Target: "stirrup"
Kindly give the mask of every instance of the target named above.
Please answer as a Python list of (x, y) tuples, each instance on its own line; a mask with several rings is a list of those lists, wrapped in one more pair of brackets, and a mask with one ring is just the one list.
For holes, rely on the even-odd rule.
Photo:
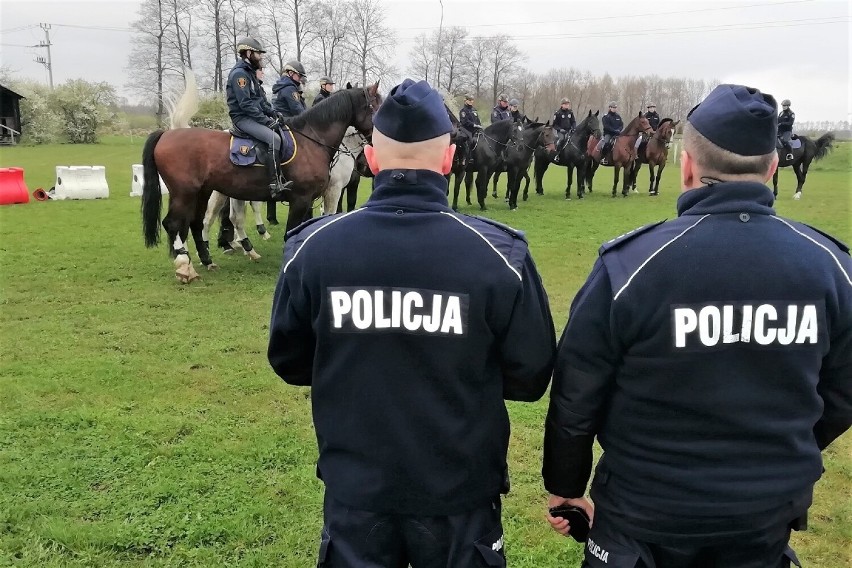
[(788, 160), (792, 160), (794, 159), (794, 155), (793, 154), (788, 152), (786, 156), (787, 161)]

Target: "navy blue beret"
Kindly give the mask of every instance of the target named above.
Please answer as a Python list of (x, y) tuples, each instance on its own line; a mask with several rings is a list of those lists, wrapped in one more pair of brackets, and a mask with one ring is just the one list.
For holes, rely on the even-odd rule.
[(410, 143), (432, 139), (452, 131), (452, 126), (442, 96), (425, 81), (415, 82), (411, 79), (405, 79), (402, 83), (394, 87), (373, 117), (374, 127), (384, 135), (399, 142)]
[(733, 153), (744, 156), (764, 155), (774, 151), (777, 133), (777, 103), (772, 95), (764, 94), (754, 88), (738, 85), (724, 84), (717, 87), (698, 105), (688, 114), (687, 119), (699, 133), (716, 145)]

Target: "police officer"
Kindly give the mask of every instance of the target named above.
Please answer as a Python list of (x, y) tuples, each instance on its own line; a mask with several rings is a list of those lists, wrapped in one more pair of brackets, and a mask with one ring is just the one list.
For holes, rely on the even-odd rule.
[(511, 118), (508, 106), (508, 97), (504, 94), (500, 94), (498, 97), (497, 102), (491, 113), (491, 123), (493, 124), (498, 121), (503, 120), (508, 120)]
[[(302, 89), (302, 83), (306, 78), (304, 67), (299, 61), (290, 61), (285, 64), (282, 75), (273, 86), (274, 101), (273, 106), (276, 113), (282, 118), (297, 116), (306, 110)], [(272, 225), (277, 225), (277, 202), (271, 199), (267, 204), (267, 218)]]
[(652, 129), (656, 131), (659, 125), (661, 119), (659, 115), (656, 110), (656, 105), (653, 103), (649, 103), (647, 106), (647, 112), (643, 115), (648, 121)]
[(364, 153), (375, 176), (373, 192), (365, 206), (348, 214), (317, 218), (294, 230), (287, 241), (284, 264), (274, 296), (268, 355), (273, 369), (290, 384), (311, 386), (314, 422), (319, 443), (318, 474), (325, 484), (324, 521), (319, 557), (320, 567), (448, 567), (497, 566), (504, 562), (500, 494), (508, 489), (506, 459), (510, 424), (503, 399), (534, 401), (543, 395), (549, 382), (555, 345), (547, 298), (523, 234), (491, 220), (456, 214), (448, 206), (446, 194), (454, 147), (448, 143), (452, 127), (440, 94), (425, 82), (407, 79), (392, 90), (374, 117), (373, 140)]
[(522, 114), (519, 109), (520, 103), (518, 99), (512, 98), (509, 103), (509, 107), (510, 119), (514, 122), (518, 123), (522, 123), (524, 118)]
[(791, 143), (793, 125), (795, 120), (795, 115), (790, 108), (791, 103), (789, 99), (782, 100), (782, 110), (778, 117), (778, 134), (781, 144), (786, 150), (786, 160), (793, 160), (793, 156)]
[(299, 115), (306, 110), (306, 107), (302, 91), (302, 83), (306, 78), (304, 67), (300, 62), (294, 60), (286, 63), (282, 75), (273, 87), (272, 91), (275, 96), (273, 105), (276, 111), (281, 113), (286, 117), (291, 117)]
[(615, 101), (611, 101), (608, 106), (608, 111), (601, 119), (603, 133), (603, 137), (595, 149), (601, 154), (601, 164), (605, 165), (608, 163), (606, 155), (608, 153), (614, 138), (618, 136), (623, 131), (623, 121), (617, 110), (618, 106)]
[(552, 123), (553, 128), (557, 131), (558, 136), (556, 147), (561, 148), (565, 138), (576, 126), (576, 119), (571, 108), (571, 101), (567, 98), (561, 98), (560, 108), (556, 110), (553, 116)]
[(480, 119), (476, 110), (474, 107), (474, 96), (467, 94), (464, 98), (464, 104), (459, 113), (459, 118), (460, 126), (467, 131), (472, 138), (476, 131), (482, 129)]
[(226, 89), (226, 95), (230, 118), (238, 129), (259, 141), (269, 145), (272, 150), (269, 155), (266, 166), (269, 179), (269, 186), (272, 199), (279, 199), (283, 192), (292, 185), (292, 181), (281, 182), (277, 172), (276, 158), (279, 154), (281, 143), (280, 137), (273, 129), (277, 122), (275, 113), (269, 106), (255, 71), (262, 68), (262, 54), (266, 52), (255, 38), (245, 37), (238, 42), (237, 49), (240, 59), (229, 74)]
[[(774, 98), (750, 87), (728, 84), (719, 86), (689, 114), (684, 130), (678, 218), (637, 229), (603, 244), (593, 271), (575, 299), (559, 347), (546, 426), (543, 473), (550, 505), (573, 504), (594, 515), (583, 566), (684, 568), (696, 566), (777, 567), (799, 564), (788, 544), (791, 529), (806, 512), (822, 468), (820, 452), (851, 426), (852, 410), (852, 260), (845, 245), (804, 224), (775, 216), (772, 192), (764, 185), (776, 169), (777, 107)], [(590, 489), (595, 508), (583, 497), (592, 465), (592, 444), (596, 436), (604, 449)], [(571, 530), (565, 519), (548, 517), (554, 528), (563, 534)]]
[(320, 80), (320, 91), (314, 99), (312, 106), (314, 106), (327, 98), (332, 95), (335, 85), (335, 84), (330, 78), (326, 77), (322, 77)]

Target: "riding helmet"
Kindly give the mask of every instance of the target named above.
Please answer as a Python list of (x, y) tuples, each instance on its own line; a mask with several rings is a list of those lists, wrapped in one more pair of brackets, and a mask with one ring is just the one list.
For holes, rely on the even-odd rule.
[(500, 94), (497, 100), (499, 101), (508, 102), (508, 98), (506, 94)]
[(514, 99), (514, 98), (509, 101), (509, 105), (517, 107), (520, 106), (520, 102), (518, 99)]
[(781, 106), (791, 106), (791, 101), (788, 99), (784, 99), (781, 104), (783, 105)]
[(566, 97), (563, 97), (560, 104), (570, 104), (570, 100)]
[(284, 67), (284, 73), (291, 72), (295, 72), (299, 74), (305, 78), (306, 74), (304, 67), (301, 62), (295, 60), (291, 60), (286, 63)]
[(320, 86), (323, 86), (328, 84), (335, 85), (334, 81), (328, 77), (321, 77), (319, 81)]
[(237, 53), (248, 50), (260, 53), (266, 53), (259, 41), (253, 38), (249, 37), (245, 37), (240, 39), (237, 43)]

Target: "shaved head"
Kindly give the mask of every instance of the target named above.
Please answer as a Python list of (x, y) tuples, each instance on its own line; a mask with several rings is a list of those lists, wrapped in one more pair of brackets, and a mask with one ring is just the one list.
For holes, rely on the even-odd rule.
[(383, 170), (396, 169), (416, 169), (429, 170), (444, 174), (449, 172), (456, 146), (450, 144), (450, 135), (446, 134), (420, 142), (403, 143), (386, 136), (375, 128), (372, 137), (372, 145), (365, 148), (365, 155), (372, 171), (376, 173)]

